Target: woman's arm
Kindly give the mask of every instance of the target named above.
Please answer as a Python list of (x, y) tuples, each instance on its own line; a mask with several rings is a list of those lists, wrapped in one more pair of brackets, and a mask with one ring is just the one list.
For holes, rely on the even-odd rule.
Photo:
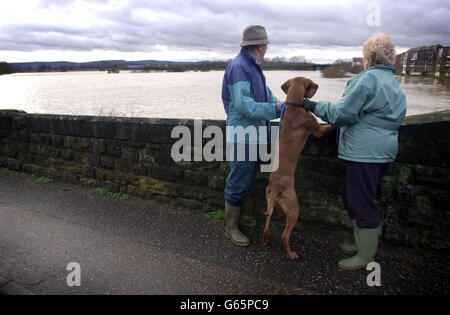
[(304, 104), (305, 108), (312, 111), (316, 116), (338, 128), (344, 126), (352, 125), (359, 121), (361, 112), (363, 108), (368, 102), (371, 96), (371, 90), (368, 84), (367, 79), (368, 75), (363, 78), (360, 78), (358, 82), (350, 86), (345, 90), (344, 95), (336, 104), (326, 101), (321, 101), (316, 103), (305, 99)]

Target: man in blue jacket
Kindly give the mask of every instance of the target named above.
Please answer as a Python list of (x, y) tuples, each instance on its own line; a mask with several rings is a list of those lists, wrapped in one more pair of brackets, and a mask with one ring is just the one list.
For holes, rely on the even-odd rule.
[[(240, 53), (229, 63), (224, 76), (222, 90), (222, 98), (227, 117), (227, 147), (233, 147), (234, 153), (230, 159), (230, 172), (227, 178), (225, 190), (225, 213), (224, 224), (225, 236), (238, 246), (249, 246), (249, 240), (239, 229), (239, 225), (247, 229), (255, 226), (256, 222), (246, 222), (240, 219), (241, 208), (246, 200), (260, 165), (259, 158), (254, 159), (250, 157), (251, 146), (256, 147), (269, 144), (270, 120), (278, 118), (281, 104), (266, 85), (266, 80), (260, 65), (267, 50), (267, 46), (269, 42), (265, 28), (258, 25), (250, 25), (244, 29)], [(241, 160), (236, 154), (241, 149), (245, 150), (245, 159)], [(267, 127), (265, 133), (260, 127)], [(256, 133), (249, 132), (253, 127)], [(241, 128), (240, 132), (231, 132)]]

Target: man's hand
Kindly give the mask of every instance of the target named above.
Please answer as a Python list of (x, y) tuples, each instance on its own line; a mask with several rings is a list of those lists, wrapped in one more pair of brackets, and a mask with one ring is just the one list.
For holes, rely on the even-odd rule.
[(281, 112), (281, 105), (285, 103), (287, 101), (280, 101), (280, 102), (276, 104), (276, 108), (277, 112)]

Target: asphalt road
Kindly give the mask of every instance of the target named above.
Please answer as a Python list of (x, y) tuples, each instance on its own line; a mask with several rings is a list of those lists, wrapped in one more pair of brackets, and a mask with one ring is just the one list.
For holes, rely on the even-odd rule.
[[(260, 245), (264, 222), (264, 217), (258, 217), (258, 228), (247, 233), (252, 242), (251, 247), (241, 248), (235, 246), (223, 236), (222, 223), (215, 220), (206, 212), (193, 209), (180, 208), (150, 200), (133, 197), (125, 201), (95, 194), (89, 189), (79, 186), (60, 183), (39, 184), (35, 178), (0, 174), (0, 294), (130, 294), (257, 295), (328, 294), (449, 294), (449, 253), (409, 248), (381, 241), (376, 259), (381, 267), (381, 286), (369, 287), (366, 280), (371, 271), (340, 271), (336, 262), (345, 256), (339, 252), (338, 244), (351, 233), (329, 225), (301, 224), (301, 228), (293, 232), (290, 242), (301, 258), (295, 261), (288, 260), (284, 255), (280, 240), (284, 224), (277, 224), (271, 232), (271, 243), (267, 248)], [(80, 286), (68, 286), (67, 279), (73, 270), (67, 270), (68, 263), (78, 262), (81, 279)]]

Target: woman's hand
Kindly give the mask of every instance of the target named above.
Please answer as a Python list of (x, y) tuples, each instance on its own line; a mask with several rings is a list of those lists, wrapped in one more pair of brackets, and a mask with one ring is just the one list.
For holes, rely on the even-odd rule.
[(314, 113), (317, 102), (315, 102), (305, 98), (303, 103), (302, 106), (305, 110), (310, 111)]

